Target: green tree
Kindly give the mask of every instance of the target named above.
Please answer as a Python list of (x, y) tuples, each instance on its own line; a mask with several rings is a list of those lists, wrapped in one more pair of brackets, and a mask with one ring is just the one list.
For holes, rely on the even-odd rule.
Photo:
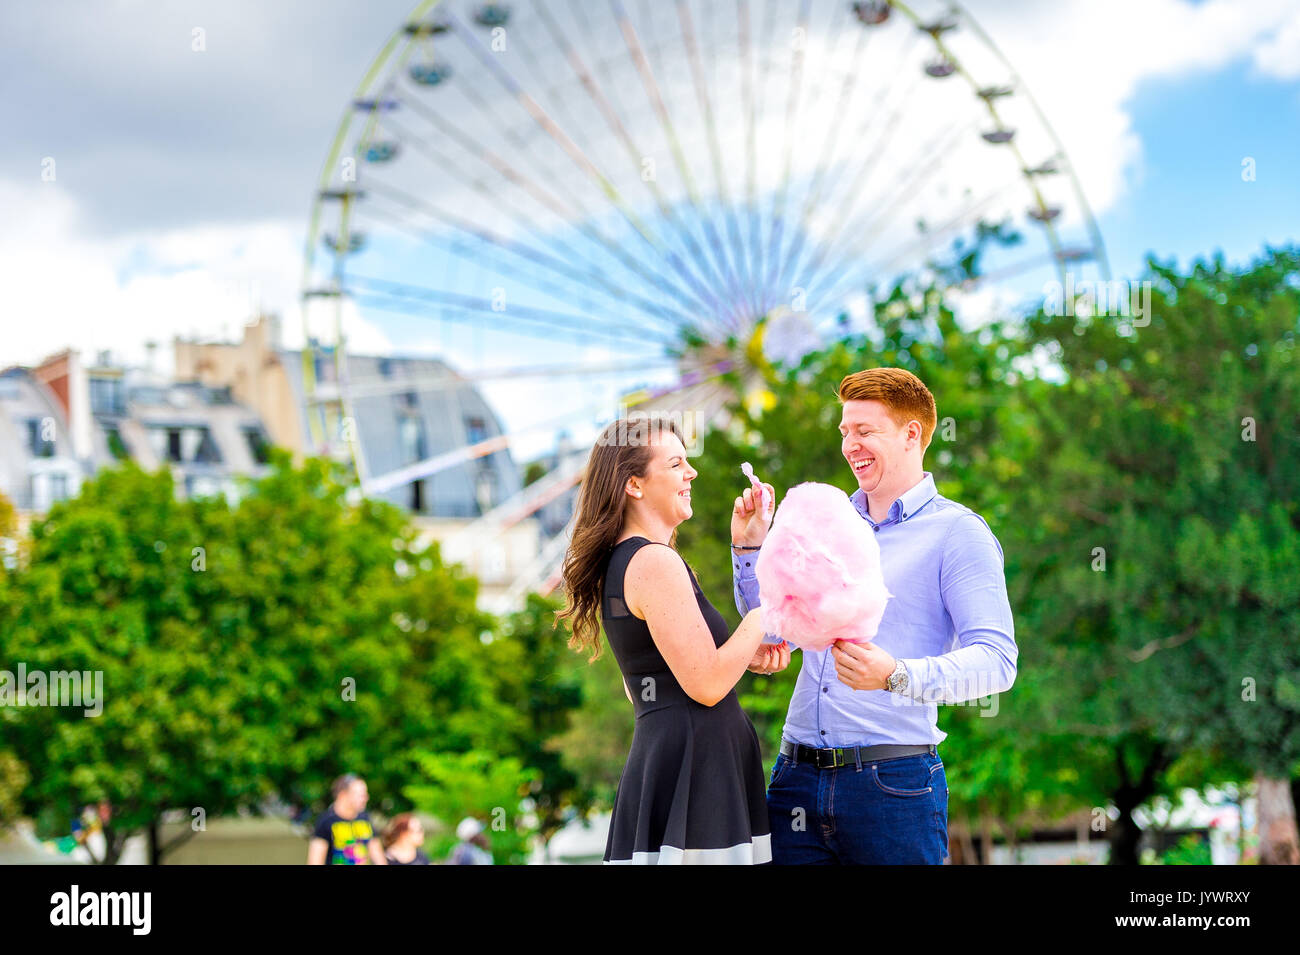
[(612, 653), (607, 651), (591, 664), (584, 655), (575, 654), (566, 648), (581, 691), (581, 705), (571, 713), (567, 729), (551, 743), (581, 782), (584, 802), (575, 807), (611, 809), (629, 751), (635, 723), (632, 704), (626, 699), (620, 670)]
[(483, 645), (494, 621), (475, 608), (476, 583), (440, 561), (436, 547), (422, 551), (397, 510), (375, 501), (348, 506), (337, 466), (316, 459), (295, 470), (284, 453), (275, 453), (271, 474), (251, 486), (236, 508), (222, 499), (177, 501), (168, 473), (146, 474), (133, 466), (103, 472), (74, 499), (60, 503), (32, 527), (29, 558), (4, 577), (0, 614), (0, 659), (24, 662), (29, 670), (77, 670), (103, 674), (103, 714), (91, 717), (67, 707), (4, 707), (5, 742), (32, 773), (21, 804), (47, 834), (64, 833), (83, 805), (107, 803), (105, 863), (115, 862), (131, 832), (149, 832), (154, 862), (171, 847), (157, 844), (157, 821), (167, 809), (202, 807), (209, 818), (277, 796), (300, 804), (323, 803), (330, 778), (346, 770), (366, 775), (380, 810), (410, 805), (400, 792), (421, 771), (414, 749), (456, 752), (498, 746), (509, 739), (496, 728), (510, 717)]
[(484, 823), (495, 861), (522, 865), (526, 860), (530, 841), (538, 832), (537, 818), (525, 800), (538, 778), (538, 771), (527, 768), (517, 757), (497, 757), (491, 754), (476, 751), (466, 753), (421, 753), (416, 756), (423, 782), (409, 784), (402, 792), (416, 807), (446, 823), (446, 828), (434, 835), (428, 850), (434, 858), (445, 857), (457, 843), (453, 829), (462, 817), (472, 816)]
[(543, 838), (549, 838), (572, 812), (585, 813), (592, 803), (592, 791), (576, 771), (558, 741), (568, 730), (573, 713), (583, 704), (582, 662), (568, 649), (563, 631), (556, 627), (555, 613), (562, 606), (557, 599), (530, 594), (521, 609), (503, 619), (499, 638), (492, 643), (489, 656), (497, 681), (499, 699), (509, 713), (501, 752), (518, 758), (522, 765), (535, 772), (529, 792), (538, 818), (537, 829)]
[(1112, 862), (1136, 863), (1137, 833), (1130, 811), (1158, 790), (1162, 773), (1182, 754), (1201, 747), (1254, 773), (1261, 801), (1262, 859), (1298, 860), (1289, 782), (1300, 760), (1300, 393), (1296, 346), (1300, 291), (1300, 252), (1271, 248), (1246, 269), (1230, 269), (1219, 255), (1184, 272), (1151, 258), (1138, 290), (1151, 293), (1149, 311), (1130, 316), (1129, 302), (1089, 315), (1079, 308), (1041, 310), (1029, 319), (1029, 340), (1061, 378), (1038, 408), (1044, 448), (1033, 493), (1039, 525), (1022, 546), (1039, 569), (1021, 604), (1036, 633), (1059, 648), (1075, 712), (1115, 745), (1119, 823), (1112, 836)]

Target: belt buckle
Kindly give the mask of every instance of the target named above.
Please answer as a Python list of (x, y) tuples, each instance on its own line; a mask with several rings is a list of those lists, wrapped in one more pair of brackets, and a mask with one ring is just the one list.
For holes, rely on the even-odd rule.
[[(838, 768), (839, 764), (838, 760), (842, 751), (838, 748), (832, 748), (824, 750), (818, 749), (816, 761), (818, 770), (823, 769)], [(823, 752), (829, 757), (829, 765), (823, 765)]]

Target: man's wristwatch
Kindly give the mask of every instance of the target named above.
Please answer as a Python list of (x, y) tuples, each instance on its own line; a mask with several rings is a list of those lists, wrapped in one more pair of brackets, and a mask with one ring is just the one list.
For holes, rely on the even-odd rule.
[(896, 664), (894, 669), (888, 678), (886, 687), (890, 692), (905, 693), (908, 687), (909, 677), (907, 669), (902, 660), (896, 660)]

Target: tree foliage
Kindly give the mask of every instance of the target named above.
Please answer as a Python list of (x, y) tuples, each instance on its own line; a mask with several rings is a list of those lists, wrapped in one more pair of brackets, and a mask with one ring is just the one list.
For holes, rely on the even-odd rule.
[(551, 819), (576, 786), (572, 775), (546, 747), (547, 736), (560, 732), (576, 699), (536, 626), (537, 603), (499, 635), (496, 620), (476, 608), (477, 584), (458, 567), (444, 564), (435, 545), (422, 550), (400, 512), (381, 502), (348, 503), (337, 466), (316, 459), (294, 469), (286, 454), (276, 453), (271, 471), (233, 505), (222, 498), (178, 501), (168, 473), (147, 474), (132, 465), (100, 473), (75, 499), (59, 503), (33, 527), (26, 558), (0, 580), (0, 658), (34, 671), (77, 670), (103, 674), (103, 710), (97, 717), (69, 707), (0, 707), (4, 747), (32, 771), (19, 800), (48, 836), (66, 833), (83, 805), (108, 803), (106, 862), (114, 861), (129, 833), (150, 829), (167, 809), (202, 807), (209, 818), (274, 799), (305, 806), (323, 806), (330, 781), (345, 770), (365, 775), (380, 813), (410, 808), (403, 788), (420, 783), (430, 755), (476, 753), (490, 761), (510, 755), (534, 764), (540, 786), (534, 797)]

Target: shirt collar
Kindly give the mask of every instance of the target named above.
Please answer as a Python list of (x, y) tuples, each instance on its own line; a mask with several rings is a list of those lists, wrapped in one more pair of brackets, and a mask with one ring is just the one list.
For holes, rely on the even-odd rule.
[[(894, 501), (886, 518), (882, 523), (891, 523), (905, 520), (914, 514), (937, 495), (937, 491), (932, 473), (925, 470), (920, 481)], [(850, 496), (850, 500), (861, 515), (874, 524), (869, 513), (867, 497), (864, 491), (860, 488)]]

